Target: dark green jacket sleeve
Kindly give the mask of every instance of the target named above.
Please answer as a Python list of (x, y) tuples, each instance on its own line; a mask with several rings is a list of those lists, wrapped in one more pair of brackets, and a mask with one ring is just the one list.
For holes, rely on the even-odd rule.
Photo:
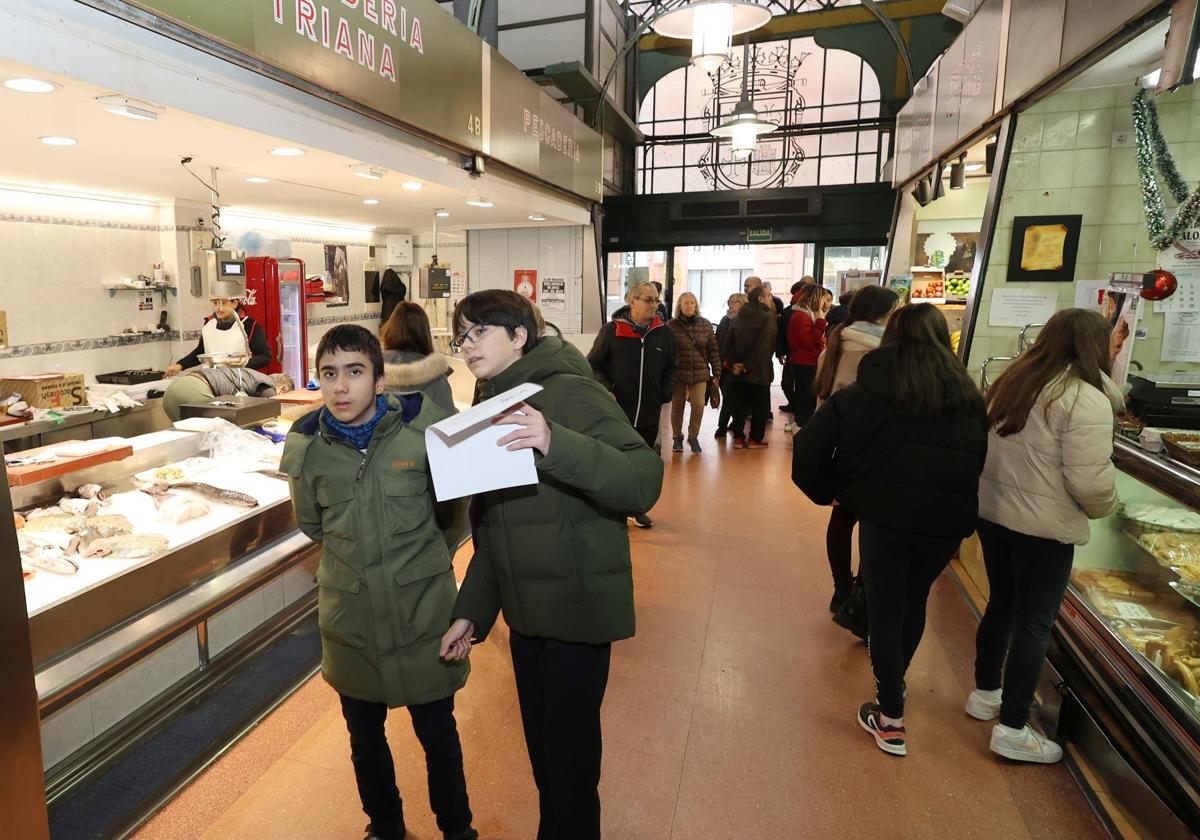
[(451, 619), (466, 618), (475, 624), (475, 637), (481, 641), (485, 639), (492, 629), (501, 609), (500, 595), (491, 558), (488, 549), (486, 515), (474, 529), (474, 552), (458, 594)]
[(323, 518), (311, 476), (305, 476), (303, 468), (308, 448), (312, 440), (295, 432), (287, 437), (280, 465), (281, 471), (289, 475), (289, 487), (298, 527), (306, 536), (316, 541), (323, 541)]
[(831, 400), (825, 403), (804, 425), (793, 439), (793, 454), (792, 477), (794, 483), (817, 505), (830, 505), (834, 500), (834, 487), (832, 463), (837, 444), (839, 431), (839, 418), (835, 401)]
[(653, 507), (661, 491), (664, 467), (662, 459), (647, 446), (620, 409), (605, 392), (583, 379), (572, 386), (567, 417), (548, 419), (551, 430), (550, 452), (538, 460), (537, 467), (540, 473), (580, 490), (590, 499), (607, 508), (624, 513), (642, 513)]

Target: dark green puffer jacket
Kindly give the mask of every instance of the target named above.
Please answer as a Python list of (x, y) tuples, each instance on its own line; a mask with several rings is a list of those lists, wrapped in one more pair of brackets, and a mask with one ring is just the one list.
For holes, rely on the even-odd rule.
[(633, 636), (635, 629), (632, 574), (626, 515), (651, 509), (661, 490), (664, 463), (643, 441), (609, 393), (591, 378), (590, 367), (577, 349), (555, 337), (542, 337), (535, 348), (481, 388), (481, 400), (531, 381), (545, 389), (527, 401), (547, 419), (552, 434), (548, 455), (536, 457), (539, 484), (490, 492), (475, 499), (479, 510), (474, 536), (476, 550), (454, 607), (454, 617), (473, 620), (480, 640), (489, 633), (501, 609), (509, 626), (524, 635), (578, 643), (599, 644)]

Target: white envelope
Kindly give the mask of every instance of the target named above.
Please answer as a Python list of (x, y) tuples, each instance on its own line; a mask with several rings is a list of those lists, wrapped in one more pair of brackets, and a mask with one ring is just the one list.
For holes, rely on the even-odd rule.
[(543, 389), (540, 385), (526, 383), (487, 400), (471, 408), (428, 427), (425, 433), (427, 452), (437, 500), (442, 501), (503, 488), (537, 484), (537, 479), (533, 449), (513, 451), (497, 445), (497, 441), (517, 427), (510, 424), (494, 426), (491, 419)]

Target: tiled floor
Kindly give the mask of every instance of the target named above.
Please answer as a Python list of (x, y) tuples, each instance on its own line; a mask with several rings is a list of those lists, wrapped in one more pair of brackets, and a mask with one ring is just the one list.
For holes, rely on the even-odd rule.
[[(632, 531), (638, 617), (637, 638), (617, 644), (605, 706), (604, 823), (608, 840), (702, 840), (780, 838), (1089, 838), (1106, 836), (1064, 767), (1013, 766), (987, 752), (989, 725), (974, 721), (961, 711), (971, 680), (974, 619), (956, 585), (947, 575), (931, 596), (927, 634), (907, 679), (910, 755), (902, 760), (882, 754), (855, 721), (855, 711), (873, 690), (864, 646), (828, 620), (830, 587), (823, 542), (827, 512), (808, 503), (789, 481), (790, 449), (779, 421), (769, 434), (770, 450), (735, 452), (712, 438), (709, 416), (701, 456), (667, 454), (666, 486), (650, 531)], [(142, 829), (137, 840), (260, 840), (264, 838), (359, 840), (365, 820), (358, 805), (345, 732), (334, 693), (318, 678), (309, 683)], [(537, 831), (536, 797), (525, 754), (503, 628), (473, 652), (473, 674), (456, 701), (476, 826), (486, 840), (531, 840)], [(405, 713), (398, 709), (388, 720), (412, 840), (440, 839), (426, 802), (423, 760)]]

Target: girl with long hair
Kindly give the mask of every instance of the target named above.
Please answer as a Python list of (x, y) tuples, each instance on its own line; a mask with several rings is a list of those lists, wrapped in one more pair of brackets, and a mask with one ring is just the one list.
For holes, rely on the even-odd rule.
[[(791, 403), (794, 426), (803, 426), (816, 408), (816, 398), (813, 391), (813, 384), (820, 356), (825, 347), (826, 315), (831, 307), (832, 299), (820, 285), (811, 284), (800, 290), (787, 323), (788, 365), (791, 375)], [(785, 431), (793, 431), (790, 422)]]
[(923, 635), (928, 592), (965, 537), (972, 533), (977, 516), (978, 484), (986, 453), (987, 423), (982, 396), (951, 349), (948, 327), (941, 311), (926, 303), (899, 309), (889, 320), (879, 348), (862, 358), (855, 383), (836, 392), (808, 421), (794, 439), (793, 480), (813, 501), (824, 506), (836, 501), (860, 517), (860, 564), (869, 612), (869, 651), (876, 684), (876, 701), (862, 704), (857, 719), (885, 753), (906, 755), (906, 734), (904, 725), (905, 673)]
[[(849, 300), (846, 320), (830, 332), (825, 351), (821, 355), (812, 388), (819, 405), (828, 400), (833, 393), (856, 382), (861, 359), (879, 347), (888, 318), (897, 306), (899, 298), (895, 291), (881, 286), (867, 286), (857, 290)], [(846, 505), (836, 504), (832, 508), (826, 536), (827, 553), (835, 590), (830, 603), (830, 611), (837, 613), (851, 593), (854, 581), (852, 570), (852, 539), (857, 517)]]
[(456, 410), (448, 378), (451, 372), (447, 356), (434, 350), (430, 325), (424, 309), (415, 302), (398, 302), (381, 329), (381, 342), (384, 352), (384, 386), (386, 391), (396, 393), (422, 393), (442, 407), (452, 412)]
[(1116, 509), (1115, 467), (1111, 464), (1114, 411), (1121, 408), (1120, 390), (1110, 378), (1112, 325), (1099, 312), (1072, 308), (1053, 315), (1032, 345), (990, 387), (986, 399), (990, 429), (988, 454), (980, 486), (978, 531), (990, 585), (990, 599), (976, 636), (975, 688), (967, 700), (966, 713), (981, 720), (1000, 718), (991, 735), (990, 750), (1009, 759), (1051, 764), (1062, 758), (1062, 748), (1028, 726), (1029, 713), (1054, 622), (1068, 585), (1075, 547), (1090, 541), (1089, 519), (1105, 518)]

